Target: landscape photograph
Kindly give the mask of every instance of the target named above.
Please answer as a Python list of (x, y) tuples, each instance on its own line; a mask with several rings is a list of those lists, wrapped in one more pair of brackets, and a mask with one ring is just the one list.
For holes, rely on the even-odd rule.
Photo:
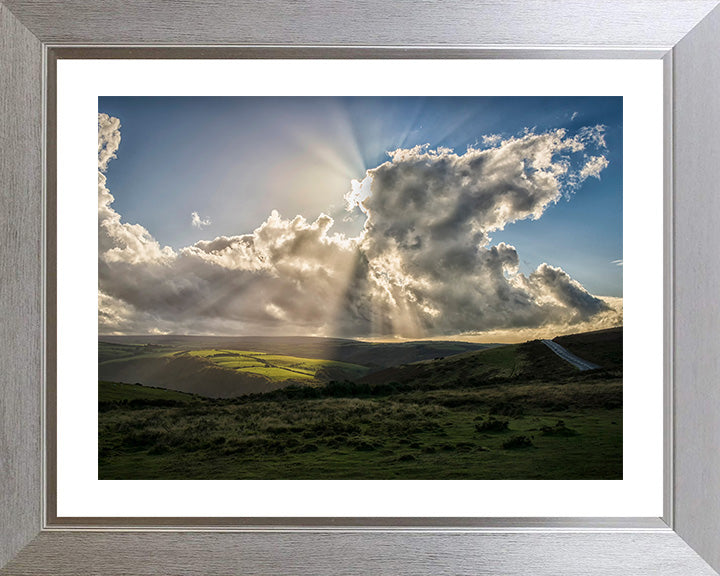
[(623, 100), (619, 97), (99, 97), (98, 101), (98, 479), (306, 480), (310, 479), (619, 480), (623, 478)]

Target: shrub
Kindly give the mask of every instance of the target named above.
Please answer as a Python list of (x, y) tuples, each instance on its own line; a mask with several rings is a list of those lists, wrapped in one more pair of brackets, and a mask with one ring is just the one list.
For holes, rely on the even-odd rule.
[(332, 380), (319, 390), (324, 397), (344, 397), (364, 395), (371, 393), (373, 393), (368, 385), (364, 383), (356, 383), (348, 380), (342, 381), (338, 381)]
[(306, 436), (306, 432), (302, 434), (307, 437), (314, 436), (331, 436), (356, 434), (360, 432), (360, 428), (357, 424), (333, 419), (313, 423), (309, 430), (310, 434)]
[(519, 436), (514, 436), (503, 443), (502, 447), (507, 450), (534, 447), (532, 440), (526, 436), (521, 436), (517, 435)]
[(154, 446), (148, 451), (148, 454), (155, 455), (159, 455), (164, 454), (170, 451), (170, 449), (166, 444), (162, 443)]
[(338, 448), (343, 445), (347, 444), (348, 441), (347, 437), (341, 436), (335, 436), (327, 440), (327, 446), (331, 448)]
[(378, 443), (374, 442), (370, 438), (362, 436), (357, 437), (349, 438), (347, 443), (354, 448), (359, 451), (373, 451), (380, 446)]
[(525, 413), (525, 409), (523, 405), (518, 402), (504, 401), (497, 401), (491, 405), (490, 410), (493, 413), (512, 418), (522, 417)]
[(127, 405), (131, 408), (136, 409), (140, 409), (150, 407), (174, 407), (181, 406), (184, 404), (178, 401), (160, 398), (134, 398), (127, 401)]
[(123, 438), (123, 443), (126, 447), (133, 448), (142, 448), (154, 445), (163, 435), (160, 431), (154, 430), (141, 430), (137, 431), (133, 430)]
[(566, 437), (578, 435), (577, 431), (567, 427), (566, 426), (563, 420), (558, 420), (554, 426), (545, 426), (541, 427), (541, 433), (545, 436), (555, 436)]
[(570, 410), (570, 403), (559, 400), (547, 400), (539, 403), (542, 408), (546, 411), (551, 412), (564, 412)]
[(107, 412), (116, 408), (122, 407), (122, 404), (119, 402), (108, 402), (100, 401), (98, 404), (98, 409), (99, 413)]
[(482, 421), (482, 422), (475, 424), (475, 430), (478, 432), (501, 432), (509, 430), (509, 424), (507, 420), (503, 420), (497, 419), (492, 416), (489, 416), (488, 419)]

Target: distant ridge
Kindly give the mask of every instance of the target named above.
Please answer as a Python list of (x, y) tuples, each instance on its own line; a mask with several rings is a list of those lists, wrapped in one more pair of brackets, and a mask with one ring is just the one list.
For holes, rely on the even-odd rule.
[(132, 335), (128, 336), (100, 335), (99, 342), (119, 344), (178, 346), (194, 349), (211, 348), (228, 348), (252, 350), (274, 354), (288, 354), (301, 357), (333, 360), (351, 363), (378, 369), (472, 351), (482, 350), (495, 345), (455, 341), (420, 341), (380, 343), (338, 338), (329, 338), (305, 336), (270, 337), (261, 336), (253, 337), (166, 335)]

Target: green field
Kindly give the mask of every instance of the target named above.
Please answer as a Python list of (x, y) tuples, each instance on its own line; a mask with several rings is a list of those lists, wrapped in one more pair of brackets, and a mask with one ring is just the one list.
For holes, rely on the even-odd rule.
[[(616, 367), (582, 373), (558, 358), (538, 341), (402, 365), (357, 378), (310, 386), (297, 385), (260, 394), (224, 399), (210, 399), (168, 391), (142, 388), (100, 383), (101, 411), (99, 421), (99, 476), (104, 479), (398, 479), (622, 479), (622, 372)], [(238, 362), (237, 371), (253, 357), (267, 361), (276, 369), (319, 370), (324, 361), (246, 351), (207, 349), (192, 352), (218, 362)]]
[(343, 371), (345, 377), (359, 377), (364, 375), (369, 371), (365, 367), (348, 363), (322, 359), (302, 358), (286, 355), (270, 354), (262, 352), (211, 349), (189, 351), (188, 355), (206, 359), (221, 367), (260, 375), (266, 377), (272, 381), (281, 381), (289, 379), (311, 381), (321, 377), (323, 371), (335, 369)]
[[(174, 389), (217, 397), (234, 396), (271, 389), (295, 383), (319, 385), (334, 378), (359, 378), (370, 372), (368, 367), (341, 361), (301, 357), (257, 351), (218, 348), (206, 349), (190, 349), (171, 346), (143, 345), (123, 345), (101, 342), (99, 348), (99, 370), (101, 379), (143, 384), (156, 387)], [(188, 377), (195, 375), (195, 385), (187, 383)], [(219, 383), (220, 392), (212, 386)], [(174, 385), (181, 381), (186, 383)]]

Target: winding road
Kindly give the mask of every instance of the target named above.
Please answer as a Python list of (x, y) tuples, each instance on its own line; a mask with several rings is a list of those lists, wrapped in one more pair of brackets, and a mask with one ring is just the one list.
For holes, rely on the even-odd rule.
[(601, 368), (597, 365), (580, 358), (571, 353), (562, 346), (551, 340), (542, 340), (542, 342), (561, 358), (582, 371), (591, 370)]

